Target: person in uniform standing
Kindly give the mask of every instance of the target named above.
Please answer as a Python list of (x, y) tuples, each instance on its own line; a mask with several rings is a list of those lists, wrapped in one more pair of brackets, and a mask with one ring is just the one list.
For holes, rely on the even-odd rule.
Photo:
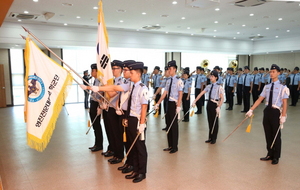
[[(195, 98), (200, 94), (202, 89), (203, 83), (203, 79), (201, 75), (201, 68), (202, 67), (198, 66), (196, 67), (196, 71), (193, 71), (191, 74), (193, 76), (190, 77), (194, 78), (195, 82), (195, 86), (194, 84), (195, 90)], [(197, 112), (196, 110), (195, 114), (202, 114), (202, 105), (200, 100), (199, 103), (198, 101), (196, 105), (197, 107)], [(195, 73), (196, 72), (196, 75), (193, 75), (192, 74)]]
[(253, 79), (251, 74), (248, 72), (250, 71), (248, 66), (245, 66), (244, 69), (243, 87), (243, 101), (244, 107), (243, 111), (240, 112), (247, 112), (249, 110), (250, 106), (250, 96), (252, 92), (253, 83)]
[[(101, 111), (99, 106), (100, 96), (98, 93), (92, 92), (92, 94), (90, 100), (90, 108), (89, 112), (91, 121), (94, 121), (93, 126), (95, 141), (94, 146), (88, 148), (93, 152), (103, 150), (103, 135), (100, 121), (101, 117)], [(93, 85), (98, 86), (99, 86), (100, 82), (97, 78), (97, 64), (92, 64), (91, 67), (91, 74), (94, 79), (94, 81)], [(89, 90), (90, 87), (85, 84), (81, 84), (80, 87), (84, 90)]]
[[(88, 70), (85, 70), (84, 73), (83, 80), (84, 78), (83, 83), (85, 86), (89, 86), (89, 81), (92, 77), (88, 74)], [(89, 95), (89, 91), (88, 90), (84, 90), (84, 105), (85, 109), (89, 109), (88, 102)]]
[(218, 72), (214, 70), (214, 71), (211, 72), (210, 78), (211, 84), (206, 87), (197, 97), (194, 101), (192, 105), (194, 107), (196, 103), (205, 93), (209, 93), (209, 98), (206, 109), (207, 111), (207, 115), (209, 126), (209, 132), (208, 138), (209, 139), (204, 142), (207, 143), (215, 144), (216, 142), (219, 126), (218, 118), (220, 113), (220, 109), (223, 103), (224, 99), (224, 90), (222, 86), (217, 83), (218, 78), (219, 76)]
[(182, 102), (183, 112), (184, 120), (183, 118), (182, 122), (189, 122), (189, 114), (185, 114), (189, 111), (190, 105), (190, 97), (192, 82), (191, 78), (189, 78), (189, 73), (186, 69), (183, 74), (183, 81), (184, 85), (183, 90)]
[[(155, 102), (158, 102), (159, 98), (160, 100), (161, 94), (162, 93), (156, 93), (158, 89), (159, 88), (161, 83), (161, 79), (162, 75), (160, 73), (159, 75), (160, 68), (159, 66), (155, 66), (154, 70), (149, 78), (153, 80), (153, 84), (154, 94), (155, 94), (157, 95), (153, 98), (155, 98)], [(161, 115), (161, 106), (158, 107), (160, 108), (156, 111), (158, 111), (158, 115)]]
[(297, 103), (299, 98), (300, 82), (300, 80), (299, 67), (295, 67), (293, 71), (293, 72), (294, 73), (289, 75), (290, 81), (291, 98), (291, 105), (289, 106), (296, 106)]
[[(283, 127), (283, 123), (285, 123), (287, 115), (287, 100), (289, 96), (289, 90), (286, 86), (282, 85), (278, 79), (280, 73), (280, 69), (277, 65), (273, 64), (270, 70), (270, 75), (272, 82), (264, 87), (263, 92), (261, 93), (259, 98), (250, 109), (246, 114), (247, 117), (251, 117), (256, 107), (259, 106), (263, 99), (266, 99), (265, 108), (263, 112), (263, 125), (265, 134), (266, 142), (266, 147), (268, 152), (266, 157), (259, 158), (264, 161), (272, 160), (272, 165), (278, 164), (281, 153), (281, 133), (280, 131)], [(271, 148), (274, 139), (275, 139), (273, 147)], [(277, 131), (278, 133), (277, 138), (276, 135)]]
[(253, 89), (252, 91), (253, 105), (254, 103), (258, 98), (260, 93), (259, 94), (260, 90), (260, 86), (261, 84), (260, 77), (261, 79), (260, 74), (259, 72), (258, 74), (258, 69), (259, 68), (255, 67), (253, 73)]
[(260, 95), (265, 85), (264, 71), (264, 67), (261, 67), (259, 70), (260, 75), (260, 79), (261, 83), (259, 90), (259, 93)]
[(227, 98), (229, 106), (226, 110), (231, 110), (233, 109), (234, 101), (234, 94), (236, 87), (237, 83), (237, 79), (235, 75), (233, 73), (234, 69), (232, 68), (228, 68), (227, 71), (227, 76), (228, 76), (226, 80), (227, 86), (227, 90), (228, 100)]
[(243, 72), (242, 68), (240, 68), (238, 69), (237, 82), (237, 92), (236, 90), (237, 98), (237, 104), (235, 105), (242, 105), (243, 93)]
[(169, 151), (169, 153), (176, 153), (178, 150), (178, 137), (179, 139), (178, 124), (177, 119), (180, 113), (181, 109), (182, 94), (183, 86), (182, 80), (177, 76), (176, 77), (177, 67), (176, 62), (177, 61), (173, 60), (168, 62), (168, 63), (170, 78), (167, 82), (164, 93), (163, 94), (155, 106), (154, 109), (158, 109), (160, 104), (167, 95), (168, 102), (167, 107), (166, 121), (167, 119), (167, 130), (169, 130), (169, 133), (167, 134), (168, 142), (168, 148), (162, 149), (165, 151)]
[[(137, 62), (129, 65), (130, 73), (130, 79), (132, 83), (129, 92), (130, 92), (127, 109), (125, 117), (127, 118), (125, 123), (127, 123), (127, 131), (126, 135), (129, 144), (132, 145), (136, 137), (140, 138), (135, 142), (129, 155), (131, 155), (133, 159), (133, 172), (129, 175), (124, 176), (127, 179), (133, 179), (133, 182), (136, 183), (141, 181), (146, 178), (147, 162), (147, 151), (145, 143), (146, 116), (147, 107), (148, 101), (148, 88), (141, 82), (141, 78), (143, 71), (143, 66), (144, 66), (142, 62)], [(124, 85), (111, 85), (109, 86), (103, 86), (94, 90), (102, 91), (123, 91), (128, 89), (123, 89)]]

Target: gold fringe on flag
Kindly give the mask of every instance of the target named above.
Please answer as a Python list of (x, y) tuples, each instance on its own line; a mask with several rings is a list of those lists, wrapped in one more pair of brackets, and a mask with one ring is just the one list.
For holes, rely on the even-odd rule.
[(249, 133), (251, 132), (252, 122), (254, 115), (254, 113), (251, 117), (249, 125), (247, 127), (246, 132)]

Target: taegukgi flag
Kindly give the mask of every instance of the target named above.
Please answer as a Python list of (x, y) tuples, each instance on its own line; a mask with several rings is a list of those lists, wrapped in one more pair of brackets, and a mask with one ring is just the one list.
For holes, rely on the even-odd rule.
[(104, 17), (102, 4), (102, 0), (99, 1), (98, 18), (98, 32), (97, 51), (97, 69), (98, 71), (97, 76), (103, 85), (109, 84), (107, 85), (113, 84), (113, 78), (112, 69), (110, 63), (110, 56), (108, 46), (108, 38)]
[(25, 85), (25, 105), (24, 110), (25, 118), (25, 122), (27, 122), (27, 144), (38, 151), (43, 151), (47, 146), (54, 130), (57, 118), (64, 103), (64, 101), (67, 95), (67, 88), (71, 83), (73, 79), (72, 75), (67, 70), (44, 54), (32, 40), (28, 37), (26, 38), (25, 59), (26, 68)]

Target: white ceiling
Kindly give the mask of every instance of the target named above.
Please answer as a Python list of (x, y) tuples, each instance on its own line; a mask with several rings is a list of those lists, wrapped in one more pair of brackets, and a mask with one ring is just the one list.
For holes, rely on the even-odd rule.
[[(247, 40), (252, 36), (265, 36), (261, 39), (255, 39), (255, 41), (270, 40), (276, 40), (276, 36), (281, 39), (299, 36), (300, 32), (300, 9), (299, 2), (290, 3), (284, 2), (267, 2), (262, 5), (251, 7), (238, 7), (233, 4), (232, 0), (220, 0), (220, 3), (210, 2), (207, 0), (178, 0), (176, 5), (172, 4), (173, 0), (103, 0), (105, 19), (107, 28), (117, 30), (127, 30), (143, 32), (142, 27), (148, 25), (158, 25), (162, 28), (151, 32), (184, 35), (189, 35), (222, 38), (228, 39)], [(98, 0), (40, 0), (36, 3), (31, 0), (14, 0), (13, 4), (8, 12), (5, 22), (21, 23), (31, 23), (52, 25), (66, 27), (70, 26), (87, 28), (96, 28), (97, 24), (97, 10), (92, 8), (98, 5)], [(28, 10), (29, 14), (41, 15), (35, 20), (23, 20), (19, 22), (18, 19), (8, 17), (12, 13), (23, 13)], [(43, 15), (46, 11), (56, 13), (53, 17), (47, 21)], [(190, 6), (192, 1), (205, 6), (203, 8)], [(68, 3), (74, 6), (65, 6), (61, 3)], [(169, 15), (163, 18), (162, 15)], [(219, 7), (219, 11), (214, 10)], [(249, 15), (254, 13), (254, 17)], [(64, 26), (64, 22), (69, 25)], [(282, 17), (281, 21), (277, 20)], [(218, 20), (218, 23), (213, 23)], [(80, 16), (80, 18), (75, 17)]]

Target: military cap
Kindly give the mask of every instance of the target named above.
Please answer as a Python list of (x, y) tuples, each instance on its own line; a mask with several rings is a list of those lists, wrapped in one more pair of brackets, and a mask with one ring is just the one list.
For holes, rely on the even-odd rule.
[(244, 66), (244, 69), (246, 69), (250, 70), (248, 66)]
[(129, 65), (130, 65), (134, 63), (137, 63), (133, 60), (127, 60), (123, 62), (122, 67), (127, 67), (128, 69)]
[(254, 67), (254, 71), (258, 71), (258, 68), (256, 67)]
[(218, 66), (216, 66), (212, 69), (216, 70), (220, 70), (220, 67)]
[(274, 69), (278, 71), (279, 73), (280, 69), (279, 66), (275, 64), (272, 64), (270, 70), (274, 70)]
[(174, 60), (168, 62), (168, 67), (176, 67), (177, 69), (176, 61)]
[(160, 70), (160, 67), (159, 66), (155, 66), (154, 71), (155, 69)]
[(128, 68), (131, 70), (136, 70), (145, 68), (144, 67), (144, 63), (142, 62), (136, 62), (131, 64), (130, 64)]
[(146, 66), (145, 65), (143, 69), (148, 70), (148, 67)]
[(211, 71), (210, 75), (212, 75), (216, 77), (217, 79), (218, 77), (218, 72), (214, 70), (212, 71)]
[(293, 69), (299, 71), (299, 67), (296, 67)]
[(269, 68), (266, 68), (266, 71), (269, 71)]
[(234, 71), (234, 69), (230, 67), (226, 69), (229, 71)]
[(242, 71), (242, 68), (237, 69), (240, 71)]
[(196, 69), (199, 70), (203, 67), (200, 66), (197, 66)]
[(114, 60), (111, 62), (111, 66), (116, 66), (123, 67), (123, 62), (118, 60)]
[(83, 73), (86, 74), (84, 73), (88, 73), (88, 70), (85, 70)]
[(264, 67), (262, 67), (260, 68), (258, 69), (264, 71)]
[(91, 64), (91, 69), (97, 69), (97, 64), (95, 63), (93, 64)]
[(164, 71), (165, 69), (165, 71), (169, 69), (168, 66), (165, 66)]

